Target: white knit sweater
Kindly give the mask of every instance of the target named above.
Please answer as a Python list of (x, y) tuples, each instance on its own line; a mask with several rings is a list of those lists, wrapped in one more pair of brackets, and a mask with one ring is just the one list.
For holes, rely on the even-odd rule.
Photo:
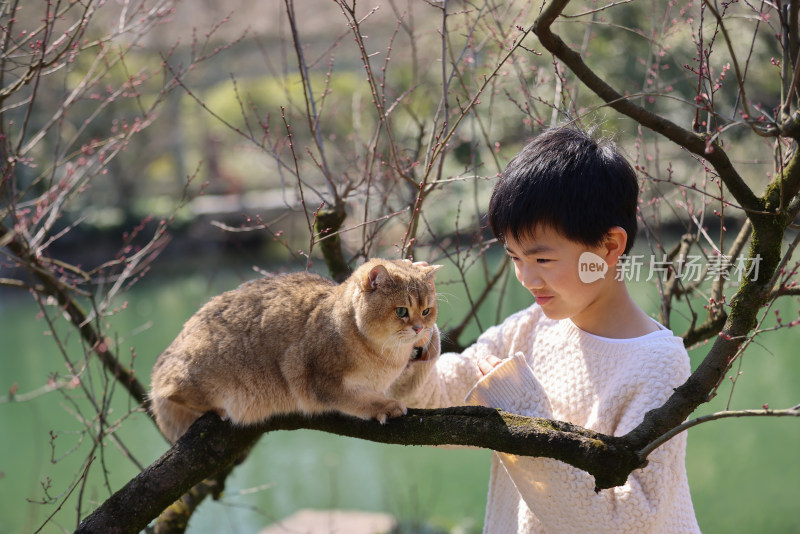
[[(549, 320), (536, 304), (486, 331), (475, 344), (461, 354), (444, 354), (434, 362), (415, 362), (391, 389), (391, 394), (405, 399), (409, 406), (433, 408), (467, 404), (484, 405), (519, 414), (566, 421), (609, 435), (623, 435), (639, 424), (648, 410), (660, 406), (689, 375), (689, 360), (681, 340), (665, 329), (634, 339), (607, 339), (585, 333), (568, 320)], [(522, 533), (674, 533), (699, 532), (692, 505), (684, 463), (687, 436), (684, 432), (650, 454), (648, 467), (633, 472), (625, 485), (595, 493), (593, 478), (583, 471), (556, 460), (493, 453), (484, 532), (501, 534)], [(476, 384), (476, 361), (492, 354), (506, 360)]]

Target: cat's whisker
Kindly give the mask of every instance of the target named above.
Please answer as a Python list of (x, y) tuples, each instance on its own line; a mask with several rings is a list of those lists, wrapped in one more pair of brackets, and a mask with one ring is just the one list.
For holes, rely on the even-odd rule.
[(445, 303), (449, 304), (450, 302), (447, 297), (449, 296), (456, 297), (452, 294), (448, 295), (440, 293), (437, 293), (436, 299), (438, 303)]
[(439, 334), (440, 338), (440, 343), (444, 343), (446, 341), (451, 341), (451, 339), (447, 332), (440, 330)]

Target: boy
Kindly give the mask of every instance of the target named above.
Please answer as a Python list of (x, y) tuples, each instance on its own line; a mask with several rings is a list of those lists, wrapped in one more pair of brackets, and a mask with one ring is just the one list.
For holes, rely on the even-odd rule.
[[(440, 407), (476, 403), (524, 415), (563, 420), (607, 434), (623, 435), (639, 424), (648, 410), (660, 406), (689, 375), (689, 360), (681, 340), (648, 316), (633, 302), (623, 281), (613, 274), (620, 257), (631, 249), (635, 235), (638, 183), (633, 169), (611, 144), (599, 143), (580, 131), (565, 128), (545, 131), (510, 162), (493, 190), (488, 215), (492, 230), (513, 261), (517, 280), (535, 297), (535, 304), (489, 329), (462, 354), (445, 354), (431, 361), (413, 362), (391, 390), (413, 407)], [(591, 475), (553, 459), (523, 457), (493, 452), (484, 531), (497, 534), (614, 532), (649, 533), (698, 532), (684, 465), (686, 438), (685, 432), (650, 454), (648, 466), (632, 473), (625, 485), (595, 494)]]

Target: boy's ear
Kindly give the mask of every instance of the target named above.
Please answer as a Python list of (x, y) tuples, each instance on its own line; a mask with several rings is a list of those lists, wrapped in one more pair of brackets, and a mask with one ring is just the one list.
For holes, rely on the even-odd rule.
[(608, 230), (601, 246), (605, 253), (605, 260), (609, 267), (615, 266), (621, 255), (624, 254), (627, 243), (627, 233), (622, 227), (616, 226)]

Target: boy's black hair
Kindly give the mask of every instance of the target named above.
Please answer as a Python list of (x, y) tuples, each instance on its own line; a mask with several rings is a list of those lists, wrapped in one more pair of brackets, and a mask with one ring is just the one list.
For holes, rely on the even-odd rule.
[(546, 130), (525, 147), (507, 166), (494, 188), (489, 205), (488, 218), (492, 231), (502, 244), (508, 235), (518, 241), (531, 236), (538, 226), (550, 227), (571, 240), (591, 247), (600, 245), (608, 230), (615, 226), (622, 227), (627, 233), (626, 255), (631, 249), (637, 232), (638, 181), (633, 169), (611, 141), (597, 141), (585, 132), (570, 127)]

